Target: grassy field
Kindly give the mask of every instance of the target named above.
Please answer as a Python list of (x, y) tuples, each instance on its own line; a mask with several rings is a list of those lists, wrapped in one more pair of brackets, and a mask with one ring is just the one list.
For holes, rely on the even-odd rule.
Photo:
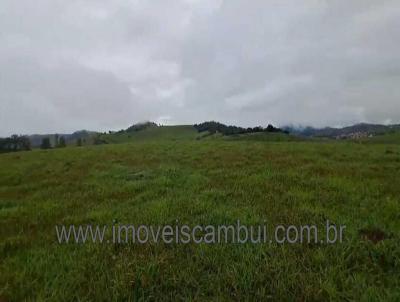
[[(0, 301), (124, 301), (128, 300), (263, 301), (324, 301), (329, 300), (400, 301), (400, 144), (358, 144), (350, 142), (270, 142), (266, 139), (196, 140), (196, 134), (186, 127), (175, 128), (181, 139), (167, 133), (157, 139), (147, 133), (137, 134), (129, 143), (0, 154)], [(314, 224), (323, 227), (327, 219), (333, 223), (346, 225), (345, 240), (340, 244), (164, 244), (58, 244), (54, 225), (85, 224), (111, 225), (115, 223), (159, 225), (171, 224), (214, 225), (235, 223), (238, 219), (244, 224), (257, 224), (265, 222), (269, 226)], [(127, 136), (117, 139), (114, 135), (114, 142), (126, 142)]]

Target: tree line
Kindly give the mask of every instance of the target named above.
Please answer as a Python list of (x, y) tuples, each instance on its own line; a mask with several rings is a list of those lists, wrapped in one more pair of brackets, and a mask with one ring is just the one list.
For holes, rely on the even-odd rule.
[[(31, 142), (28, 136), (24, 135), (11, 135), (10, 137), (0, 138), (0, 153), (14, 152), (23, 151), (29, 151), (32, 149)], [(50, 136), (43, 138), (40, 147), (42, 149), (61, 148), (66, 147), (66, 141), (64, 136), (59, 137), (58, 135), (55, 135), (54, 145), (51, 144)], [(77, 143), (78, 147), (82, 145), (82, 140), (78, 139)]]
[(270, 124), (266, 128), (260, 127), (262, 126), (244, 128), (236, 126), (228, 126), (224, 124), (218, 122), (212, 121), (204, 122), (199, 124), (195, 124), (194, 126), (198, 132), (203, 132), (207, 131), (211, 134), (220, 133), (224, 135), (230, 135), (241, 134), (261, 132), (282, 132), (287, 133), (287, 132)]
[[(52, 145), (50, 137), (44, 137), (42, 140), (40, 147), (42, 149), (62, 148), (66, 147), (66, 140), (64, 136), (60, 136), (56, 134), (54, 137), (54, 144)], [(84, 143), (86, 143), (86, 139), (81, 139), (83, 138), (79, 137), (76, 140), (76, 146), (80, 147), (83, 146)], [(95, 137), (93, 144), (99, 144), (101, 143), (96, 143), (96, 139)]]
[(0, 138), (0, 151), (1, 153), (12, 152), (23, 151), (27, 151), (31, 150), (31, 144), (29, 138), (26, 136), (12, 135), (12, 136), (4, 138)]

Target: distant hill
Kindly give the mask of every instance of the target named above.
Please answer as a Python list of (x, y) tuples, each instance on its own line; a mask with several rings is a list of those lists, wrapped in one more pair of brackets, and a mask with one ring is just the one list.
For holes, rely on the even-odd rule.
[(400, 131), (400, 125), (384, 125), (376, 124), (361, 123), (350, 126), (341, 128), (334, 128), (330, 127), (320, 128), (307, 127), (303, 128), (299, 127), (286, 127), (282, 128), (293, 134), (302, 136), (313, 137), (323, 137), (340, 139), (351, 138), (361, 138), (370, 136), (381, 135), (395, 132)]
[[(186, 125), (164, 126), (151, 122), (136, 123), (125, 129), (118, 131), (111, 131), (105, 133), (83, 130), (77, 131), (70, 134), (36, 134), (27, 136), (33, 148), (40, 147), (43, 139), (48, 137), (52, 145), (55, 145), (56, 137), (64, 137), (67, 145), (75, 145), (78, 139), (82, 140), (83, 145), (92, 144), (122, 143), (127, 142), (142, 141), (165, 140), (179, 141), (184, 140), (215, 139), (244, 140), (277, 141), (286, 141), (301, 140), (301, 138), (322, 138), (345, 139), (369, 139), (376, 136), (394, 134), (394, 136), (380, 139), (383, 141), (397, 141), (400, 136), (400, 125), (385, 125), (361, 123), (346, 127), (340, 128), (327, 127), (323, 128), (303, 127), (287, 127), (279, 128), (269, 125), (265, 128), (260, 126), (251, 128), (244, 128), (236, 126), (230, 126), (214, 121), (211, 121), (193, 125)], [(381, 140), (373, 140), (377, 142)]]
[(97, 137), (102, 140), (106, 143), (117, 143), (132, 142), (143, 141), (166, 140), (193, 140), (197, 138), (198, 134), (195, 128), (191, 125), (164, 126), (160, 126), (151, 122), (146, 123), (142, 123), (133, 125), (129, 127), (125, 130), (121, 130), (116, 132), (111, 132), (107, 134), (101, 134)]
[[(152, 122), (148, 122), (135, 124), (127, 128), (127, 129), (100, 135), (98, 137), (103, 143), (118, 143), (140, 141), (167, 140), (179, 141), (186, 140), (212, 139), (219, 138), (229, 138), (237, 140), (247, 139), (245, 135), (249, 135), (258, 133), (263, 135), (249, 137), (248, 139), (255, 140), (288, 140), (287, 135), (284, 131), (269, 124), (266, 128), (261, 127), (245, 128), (234, 126), (229, 126), (213, 121), (198, 124), (190, 125), (162, 126)], [(269, 134), (280, 134), (273, 137), (268, 137)]]
[(159, 126), (156, 123), (148, 121), (149, 122), (138, 123), (131, 126), (126, 129), (125, 132), (134, 132), (144, 130), (148, 128), (157, 127)]

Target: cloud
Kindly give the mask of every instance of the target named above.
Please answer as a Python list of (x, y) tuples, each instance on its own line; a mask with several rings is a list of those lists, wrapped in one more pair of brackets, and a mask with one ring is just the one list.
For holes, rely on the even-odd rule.
[(193, 0), (167, 1), (83, 0), (63, 1), (59, 0), (21, 1), (3, 0), (0, 14), (0, 134), (44, 132), (68, 132), (84, 128), (97, 130), (118, 129), (147, 119), (169, 123), (192, 123), (213, 119), (238, 125), (297, 124), (320, 126), (344, 125), (361, 121), (381, 123), (389, 121), (400, 122), (400, 46), (400, 4), (396, 1), (268, 1), (197, 1)]

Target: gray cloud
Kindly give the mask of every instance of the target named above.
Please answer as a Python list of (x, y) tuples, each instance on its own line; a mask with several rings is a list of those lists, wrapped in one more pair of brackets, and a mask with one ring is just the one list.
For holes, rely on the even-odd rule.
[(149, 119), (166, 123), (191, 123), (212, 119), (240, 125), (265, 125), (270, 122), (280, 125), (291, 123), (316, 126), (331, 125), (344, 125), (356, 122), (400, 122), (399, 98), (400, 94), (400, 6), (398, 1), (355, 0), (351, 1), (207, 1), (185, 0), (169, 1), (81, 0), (63, 1), (59, 0), (21, 1), (3, 0), (0, 9), (0, 134), (44, 132), (66, 132), (84, 128), (97, 130), (118, 129), (137, 121)]

